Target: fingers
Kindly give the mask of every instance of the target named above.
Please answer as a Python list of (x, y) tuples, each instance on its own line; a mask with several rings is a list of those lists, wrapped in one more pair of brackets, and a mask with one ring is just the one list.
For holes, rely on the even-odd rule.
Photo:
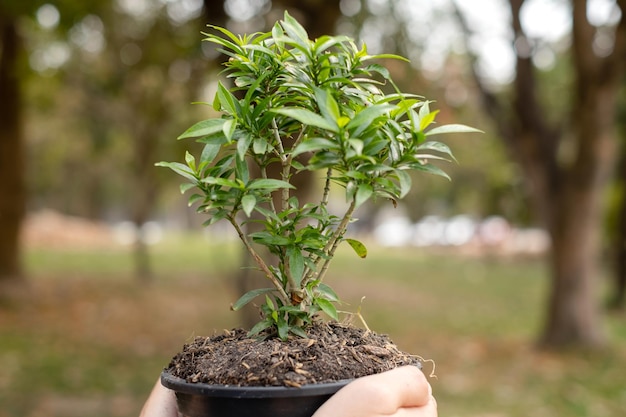
[(418, 407), (426, 405), (432, 397), (432, 389), (425, 376), (416, 366), (404, 366), (387, 372), (370, 376), (372, 382), (379, 386), (386, 386), (389, 391), (394, 391), (386, 394), (395, 400), (395, 404), (390, 404), (391, 407), (399, 408), (402, 407)]
[(353, 417), (397, 416), (436, 417), (436, 404), (431, 394), (431, 388), (422, 372), (414, 366), (406, 366), (382, 373), (360, 378), (349, 384), (328, 400), (313, 417), (330, 417), (334, 416)]
[(359, 379), (354, 382), (357, 388), (362, 390), (364, 399), (370, 401), (383, 414), (395, 409), (417, 407), (426, 405), (429, 401), (432, 393), (431, 388), (424, 375), (416, 366), (404, 366), (382, 373), (373, 375)]
[(404, 408), (400, 409), (393, 415), (392, 413), (393, 417), (438, 417), (437, 408), (437, 404), (435, 398), (431, 396), (429, 402), (425, 405), (420, 407)]

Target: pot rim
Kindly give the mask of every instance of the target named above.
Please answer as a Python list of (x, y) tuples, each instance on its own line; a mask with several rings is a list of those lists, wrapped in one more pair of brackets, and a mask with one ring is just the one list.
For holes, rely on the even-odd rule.
[(196, 395), (203, 395), (218, 396), (228, 398), (263, 398), (302, 397), (329, 394), (333, 394), (353, 380), (353, 379), (335, 381), (326, 383), (306, 384), (299, 388), (294, 387), (276, 386), (246, 386), (216, 385), (201, 383), (190, 383), (179, 377), (175, 376), (164, 370), (161, 374), (161, 382), (163, 386), (172, 390), (182, 393)]

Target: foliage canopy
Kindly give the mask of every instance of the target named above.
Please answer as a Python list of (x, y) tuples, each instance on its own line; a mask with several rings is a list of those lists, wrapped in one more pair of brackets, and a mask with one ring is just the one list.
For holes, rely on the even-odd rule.
[[(206, 41), (214, 43), (229, 57), (224, 71), (234, 84), (230, 89), (220, 82), (212, 105), (222, 116), (196, 123), (180, 135), (179, 139), (193, 138), (205, 146), (198, 158), (186, 152), (185, 163), (163, 161), (157, 165), (168, 167), (189, 181), (181, 186), (181, 192), (196, 190), (189, 198), (190, 205), (198, 203), (198, 211), (209, 216), (206, 226), (225, 219), (232, 225), (258, 267), (273, 286), (257, 289), (244, 294), (232, 307), (239, 309), (257, 297), (264, 296), (262, 320), (250, 330), (253, 335), (271, 328), (283, 340), (291, 333), (304, 336), (303, 329), (320, 311), (337, 320), (337, 295), (323, 280), (339, 243), (347, 241), (361, 258), (366, 256), (365, 245), (344, 235), (356, 209), (371, 198), (401, 199), (410, 191), (412, 182), (409, 172), (415, 170), (448, 177), (433, 161), (454, 159), (448, 146), (431, 138), (439, 133), (474, 132), (478, 130), (462, 125), (433, 126), (437, 112), (430, 109), (430, 102), (416, 95), (399, 92), (392, 80), (388, 70), (376, 61), (382, 58), (405, 59), (395, 55), (369, 55), (365, 46), (359, 48), (353, 40), (344, 36), (324, 36), (312, 41), (303, 27), (286, 12), (284, 19), (276, 23), (270, 32), (239, 36), (221, 27), (211, 26), (215, 33), (206, 33)], [(319, 201), (303, 203), (289, 191), (295, 188), (291, 178), (300, 171), (323, 171), (325, 178)], [(342, 215), (334, 215), (328, 208), (331, 185), (342, 187), (345, 192), (346, 208)], [(245, 226), (250, 222), (261, 222), (261, 231), (248, 231)], [(272, 257), (262, 257), (257, 245), (264, 246)], [(269, 175), (276, 163), (279, 167), (277, 179)], [(384, 93), (384, 85), (393, 86), (393, 93)]]

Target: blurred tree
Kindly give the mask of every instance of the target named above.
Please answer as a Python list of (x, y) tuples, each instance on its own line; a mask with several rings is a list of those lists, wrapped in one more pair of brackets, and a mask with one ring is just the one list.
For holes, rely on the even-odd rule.
[(613, 284), (609, 295), (608, 307), (612, 310), (624, 310), (626, 307), (626, 116), (625, 118), (626, 103), (622, 102), (619, 122), (622, 138), (618, 164), (614, 186), (615, 194), (617, 194), (612, 206), (613, 210), (608, 221), (609, 225), (609, 232), (610, 244), (612, 249), (610, 252), (613, 270), (612, 271)]
[(21, 81), (19, 75), (22, 69), (22, 42), (17, 27), (17, 21), (19, 14), (19, 10), (7, 7), (3, 2), (0, 6), (0, 281), (18, 279), (21, 275), (20, 257), (18, 244), (20, 228), (24, 213), (26, 196), (23, 172), (23, 142), (21, 94)]
[[(193, 110), (179, 111), (182, 106), (201, 99), (204, 66), (199, 42), (201, 2), (159, 2), (139, 3), (122, 0), (103, 0), (95, 7), (76, 17), (67, 30), (57, 35), (58, 40), (68, 51), (68, 59), (51, 74), (49, 68), (34, 61), (39, 73), (50, 80), (61, 79), (51, 90), (48, 83), (38, 83), (39, 89), (31, 89), (32, 106), (47, 116), (33, 131), (32, 156), (39, 161), (49, 161), (50, 168), (39, 166), (32, 176), (33, 186), (39, 191), (36, 204), (99, 220), (115, 211), (129, 217), (135, 225), (135, 272), (140, 281), (148, 281), (152, 274), (148, 254), (144, 225), (154, 212), (159, 180), (154, 164), (162, 152), (161, 138), (178, 135), (177, 123), (186, 124), (193, 115)], [(53, 36), (39, 24), (29, 30), (32, 56), (38, 56), (38, 51), (49, 49), (54, 45)], [(63, 17), (67, 10), (59, 8), (58, 13)], [(63, 126), (54, 125), (56, 120), (63, 120)]]
[[(20, 231), (26, 205), (25, 164), (24, 150), (23, 85), (30, 72), (27, 64), (20, 22), (24, 16), (31, 15), (46, 2), (39, 0), (25, 0), (18, 2), (0, 2), (0, 211), (0, 281), (15, 278), (21, 278), (22, 274), (20, 255)], [(67, 13), (57, 24), (63, 29), (67, 29), (73, 18), (85, 13), (84, 2), (72, 0), (60, 0), (58, 3), (66, 7)], [(91, 9), (98, 8), (90, 4)]]
[[(532, 60), (535, 50), (532, 42), (525, 32), (519, 15), (525, 0), (509, 0), (516, 53), (516, 68), (510, 107), (491, 91), (474, 66), (475, 79), (482, 96), (484, 109), (493, 119), (512, 156), (518, 161), (524, 172), (536, 218), (547, 228), (552, 240), (550, 263), (552, 280), (545, 325), (539, 342), (545, 347), (580, 346), (599, 346), (605, 342), (599, 320), (596, 295), (594, 290), (598, 275), (603, 195), (615, 163), (617, 151), (614, 128), (616, 101), (626, 58), (626, 1), (620, 0), (616, 3), (621, 12), (619, 22), (613, 29), (614, 43), (611, 50), (593, 50), (597, 35), (606, 35), (606, 28), (595, 28), (588, 20), (588, 5), (586, 0), (571, 0), (572, 31), (571, 62), (573, 96), (566, 114), (556, 124), (548, 120)], [(457, 15), (469, 38), (471, 30), (458, 6)]]
[[(179, 133), (173, 122), (191, 116), (191, 111), (181, 111), (180, 106), (197, 99), (204, 66), (198, 60), (203, 56), (196, 40), (200, 28), (197, 19), (201, 12), (201, 4), (175, 12), (165, 3), (148, 5), (148, 10), (132, 12), (122, 12), (110, 11), (110, 25), (116, 29), (107, 39), (110, 46), (105, 58), (118, 63), (113, 72), (113, 78), (118, 81), (110, 90), (117, 98), (118, 107), (114, 119), (122, 130), (121, 135), (132, 144), (130, 150), (130, 161), (129, 208), (131, 221), (136, 225), (137, 235), (134, 248), (136, 277), (144, 282), (151, 281), (152, 270), (149, 258), (145, 225), (154, 214), (154, 208), (158, 191), (158, 184), (154, 164), (159, 158), (162, 140)], [(137, 31), (137, 24), (143, 27)]]
[(615, 267), (613, 275), (614, 277), (614, 288), (610, 302), (610, 307), (614, 309), (623, 310), (626, 306), (626, 189), (626, 159), (624, 156), (625, 151), (623, 149), (620, 164), (619, 175), (619, 179), (622, 189), (622, 196), (619, 204), (619, 208), (616, 234), (614, 247), (615, 249), (614, 253)]

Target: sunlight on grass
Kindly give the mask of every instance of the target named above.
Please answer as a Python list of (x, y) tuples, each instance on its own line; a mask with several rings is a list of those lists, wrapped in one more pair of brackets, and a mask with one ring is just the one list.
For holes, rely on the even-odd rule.
[[(0, 304), (0, 417), (135, 416), (161, 369), (184, 342), (195, 335), (208, 335), (238, 325), (238, 315), (228, 310), (236, 296), (229, 283), (237, 269), (238, 247), (232, 244), (212, 242), (200, 236), (179, 235), (151, 247), (155, 279), (149, 286), (139, 284), (133, 277), (132, 255), (127, 247), (93, 250), (29, 249), (26, 255), (30, 286), (23, 298)], [(611, 349), (598, 353), (572, 352), (560, 355), (536, 352), (532, 344), (540, 326), (546, 288), (546, 278), (542, 261), (514, 259), (474, 259), (407, 249), (371, 248), (367, 260), (360, 259), (348, 248), (343, 248), (334, 262), (328, 281), (345, 300), (342, 310), (355, 311), (360, 308), (371, 329), (389, 334), (402, 349), (436, 360), (438, 379), (432, 381), (442, 416), (453, 417), (550, 417), (557, 416), (622, 417), (626, 402), (623, 371), (626, 367), (626, 317), (617, 315), (605, 318), (612, 340)]]

